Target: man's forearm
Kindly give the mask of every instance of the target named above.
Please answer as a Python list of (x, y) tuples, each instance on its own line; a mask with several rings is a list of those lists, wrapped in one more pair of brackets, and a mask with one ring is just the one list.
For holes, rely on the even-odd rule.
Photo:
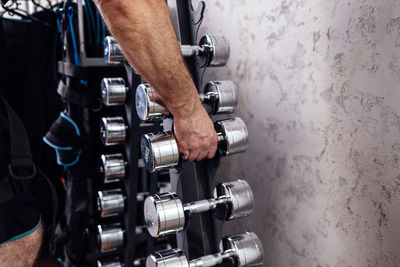
[(175, 116), (184, 116), (191, 113), (194, 109), (198, 108), (200, 103), (195, 86), (180, 53), (180, 49), (174, 32), (165, 0), (97, 0), (97, 4), (111, 32), (119, 43), (128, 61), (158, 93), (168, 109)]

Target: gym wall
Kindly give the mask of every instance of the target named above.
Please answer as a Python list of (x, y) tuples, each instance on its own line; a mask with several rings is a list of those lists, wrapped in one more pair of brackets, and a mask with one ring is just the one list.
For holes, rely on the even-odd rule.
[(230, 79), (238, 85), (240, 94), (237, 114), (246, 121), (249, 131), (249, 148), (246, 153), (223, 161), (218, 177), (223, 180), (245, 177), (254, 190), (256, 202), (255, 212), (248, 219), (225, 223), (225, 233), (234, 233), (246, 228), (256, 232), (262, 240), (265, 252), (264, 266), (397, 266), (400, 255), (400, 161), (400, 89), (400, 4), (396, 0), (380, 1), (363, 0), (345, 1), (308, 0), (296, 1), (252, 0), (208, 1), (205, 17), (199, 36), (205, 33), (223, 33), (231, 43), (231, 57), (227, 67), (207, 70), (203, 82), (215, 79)]

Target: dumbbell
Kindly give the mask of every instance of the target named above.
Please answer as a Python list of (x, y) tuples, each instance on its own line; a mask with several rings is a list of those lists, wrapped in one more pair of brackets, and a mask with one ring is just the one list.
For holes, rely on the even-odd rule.
[(124, 240), (124, 230), (118, 225), (106, 226), (98, 225), (98, 242), (100, 246), (100, 251), (102, 252), (106, 252), (115, 250), (123, 246)]
[(119, 117), (104, 117), (101, 119), (100, 126), (101, 140), (103, 144), (103, 145), (107, 146), (120, 144), (125, 142), (126, 136), (126, 132), (128, 127), (126, 125), (123, 117), (117, 116)]
[(264, 251), (260, 240), (254, 232), (246, 232), (241, 234), (224, 237), (220, 244), (220, 248), (221, 252), (211, 255), (204, 256), (190, 261), (188, 259), (182, 250), (178, 249), (167, 250), (156, 252), (148, 256), (146, 263), (146, 267), (209, 267), (218, 265), (224, 262), (224, 260), (233, 260), (235, 267), (259, 266), (263, 266), (263, 257)]
[(104, 57), (105, 63), (110, 64), (120, 64), (125, 61), (122, 51), (119, 45), (115, 39), (111, 36), (106, 36), (104, 40)]
[(101, 91), (102, 101), (105, 106), (111, 106), (120, 105), (124, 104), (126, 100), (127, 92), (129, 89), (129, 87), (127, 87), (124, 79), (119, 77), (111, 78), (103, 78), (100, 85)]
[[(210, 115), (228, 114), (233, 113), (238, 101), (238, 96), (235, 84), (231, 81), (212, 81), (207, 83), (202, 94), (200, 94), (200, 99), (208, 113)], [(166, 108), (154, 101), (155, 90), (148, 84), (140, 84), (136, 90), (135, 103), (138, 116), (141, 120), (149, 121), (160, 120), (165, 116), (163, 112)]]
[[(104, 183), (116, 182), (121, 180), (125, 178), (125, 169), (127, 164), (128, 164), (125, 160), (123, 155), (120, 153), (117, 153), (113, 154), (105, 154), (101, 155), (101, 161), (99, 170), (101, 174), (102, 174), (104, 179)], [(143, 159), (139, 159), (138, 162), (138, 168), (144, 168), (145, 164)]]
[[(198, 46), (184, 45), (180, 46), (181, 53), (183, 57), (198, 56), (205, 57), (207, 58), (206, 65), (212, 67), (217, 67), (226, 65), (230, 55), (230, 46), (227, 40), (223, 36), (219, 35), (213, 35), (209, 34), (205, 35), (201, 38)], [(112, 36), (107, 36), (104, 41), (104, 59), (107, 64), (120, 64), (126, 61), (119, 45), (116, 41)]]
[[(180, 166), (180, 165), (183, 160), (183, 156), (178, 153), (178, 146), (175, 137), (171, 132), (160, 132), (162, 133), (155, 134), (151, 133), (143, 135), (141, 139), (141, 153), (148, 171), (152, 172), (169, 169)], [(243, 120), (236, 116), (235, 118), (217, 121), (214, 125), (216, 131), (218, 135), (218, 146), (222, 156), (226, 156), (235, 154), (246, 151), (248, 144), (248, 133), (246, 125)]]
[[(98, 260), (97, 262), (97, 266), (100, 267), (124, 267), (125, 265), (120, 259), (119, 257), (118, 257), (111, 260), (102, 260), (104, 261)], [(143, 266), (145, 262), (145, 258), (140, 258), (133, 261), (133, 265), (131, 266)]]
[[(121, 189), (114, 189), (108, 190), (98, 191), (97, 206), (101, 217), (103, 218), (120, 215), (124, 212), (125, 204), (125, 197)], [(136, 201), (139, 202), (143, 201), (149, 195), (148, 192), (139, 192), (136, 196)]]
[[(125, 229), (124, 231), (119, 224), (113, 224), (115, 225), (111, 225), (105, 226), (99, 225), (97, 226), (98, 230), (98, 242), (100, 247), (100, 251), (103, 252), (107, 252), (115, 250), (122, 247), (124, 242)], [(138, 226), (134, 229), (136, 234), (140, 234), (144, 232), (144, 226)]]
[(183, 204), (178, 195), (172, 192), (163, 193), (151, 195), (147, 197), (144, 203), (144, 216), (147, 229), (151, 236), (156, 237), (177, 233), (184, 229), (187, 217), (194, 213), (200, 213), (214, 209), (219, 205), (226, 204), (229, 209), (224, 220), (231, 220), (247, 216), (253, 211), (253, 193), (248, 183), (244, 180), (237, 180), (237, 181), (222, 183), (217, 185), (214, 191), (214, 198)]

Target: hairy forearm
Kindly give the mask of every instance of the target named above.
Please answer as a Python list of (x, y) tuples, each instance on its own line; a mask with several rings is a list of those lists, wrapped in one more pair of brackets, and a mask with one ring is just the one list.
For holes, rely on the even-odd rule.
[(97, 0), (96, 3), (109, 29), (120, 45), (128, 61), (157, 92), (169, 111), (175, 116), (184, 116), (191, 113), (200, 103), (195, 86), (180, 53), (180, 50), (169, 15), (168, 9), (164, 0)]

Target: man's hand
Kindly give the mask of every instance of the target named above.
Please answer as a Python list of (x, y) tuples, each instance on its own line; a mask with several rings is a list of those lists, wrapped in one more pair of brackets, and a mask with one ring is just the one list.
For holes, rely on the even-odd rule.
[(201, 104), (196, 104), (191, 114), (187, 114), (187, 116), (181, 117), (174, 117), (174, 131), (176, 139), (177, 139), (179, 152), (183, 154), (187, 160), (192, 161), (196, 160), (198, 161), (204, 159), (205, 157), (209, 158), (213, 158), (217, 149), (217, 136), (212, 122), (208, 115)]
[(217, 144), (217, 137), (212, 122), (201, 104), (195, 85), (181, 55), (180, 48), (171, 22), (166, 0), (95, 0), (98, 7), (109, 29), (120, 45), (125, 57), (134, 68), (154, 89), (158, 93), (152, 98), (159, 103), (163, 103), (169, 112), (174, 116), (175, 134), (180, 152), (184, 154), (187, 160), (201, 160), (206, 157), (211, 158), (215, 155)]

